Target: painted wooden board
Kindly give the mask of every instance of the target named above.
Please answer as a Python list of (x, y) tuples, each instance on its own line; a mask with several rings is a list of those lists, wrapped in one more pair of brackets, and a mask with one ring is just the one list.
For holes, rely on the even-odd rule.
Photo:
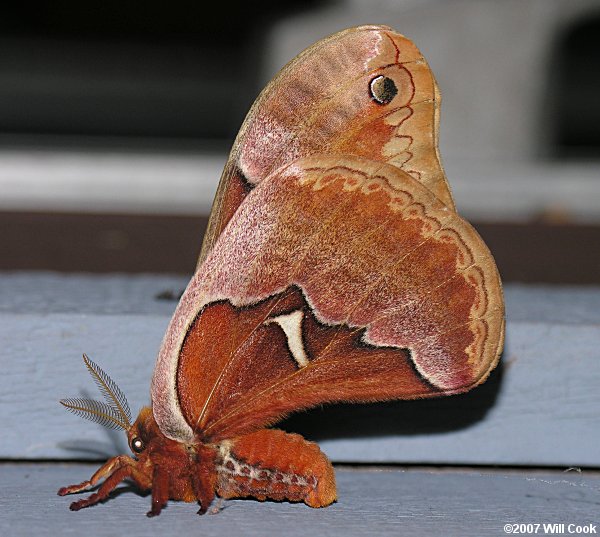
[(125, 535), (129, 536), (200, 535), (206, 536), (241, 535), (247, 537), (268, 535), (305, 536), (370, 535), (387, 536), (410, 535), (415, 537), (437, 535), (460, 536), (504, 535), (504, 524), (540, 524), (537, 534), (545, 535), (543, 524), (564, 524), (566, 535), (568, 527), (600, 527), (600, 478), (598, 474), (518, 472), (439, 471), (384, 469), (337, 469), (340, 501), (325, 509), (313, 509), (301, 504), (230, 500), (219, 514), (197, 517), (194, 505), (171, 501), (160, 517), (149, 519), (145, 515), (150, 503), (149, 497), (136, 494), (127, 487), (106, 503), (74, 513), (68, 510), (69, 498), (56, 496), (55, 490), (66, 482), (75, 482), (94, 471), (94, 466), (74, 464), (5, 464), (0, 466), (0, 534), (14, 537), (36, 535)]
[[(341, 405), (318, 409), (288, 419), (281, 426), (319, 441), (325, 452), (336, 462), (365, 462), (579, 466), (600, 466), (600, 352), (600, 288), (507, 286), (507, 343), (502, 364), (486, 384), (468, 394), (435, 400), (368, 405)], [(163, 276), (105, 276), (16, 273), (0, 275), (0, 394), (2, 438), (0, 457), (14, 459), (100, 459), (127, 450), (122, 433), (107, 430), (67, 413), (57, 402), (62, 396), (96, 396), (96, 388), (81, 362), (81, 352), (86, 352), (113, 376), (127, 395), (134, 412), (149, 401), (149, 384), (157, 349), (176, 301), (158, 300), (157, 295), (179, 294), (186, 279)]]

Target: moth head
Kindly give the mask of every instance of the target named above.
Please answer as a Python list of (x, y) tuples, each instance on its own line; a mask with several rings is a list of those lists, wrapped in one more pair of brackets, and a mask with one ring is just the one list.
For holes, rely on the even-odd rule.
[(149, 445), (153, 444), (158, 440), (159, 442), (167, 440), (159, 429), (157, 425), (150, 407), (143, 407), (140, 412), (136, 420), (127, 432), (129, 446), (132, 452), (137, 456), (146, 452)]

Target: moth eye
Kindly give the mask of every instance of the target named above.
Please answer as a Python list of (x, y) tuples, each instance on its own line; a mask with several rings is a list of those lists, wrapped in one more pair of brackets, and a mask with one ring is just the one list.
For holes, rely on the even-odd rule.
[(141, 453), (145, 448), (144, 442), (138, 437), (134, 437), (131, 441), (131, 449), (136, 453)]
[(392, 101), (399, 91), (393, 79), (380, 75), (371, 80), (369, 85), (371, 97), (379, 104), (387, 104)]

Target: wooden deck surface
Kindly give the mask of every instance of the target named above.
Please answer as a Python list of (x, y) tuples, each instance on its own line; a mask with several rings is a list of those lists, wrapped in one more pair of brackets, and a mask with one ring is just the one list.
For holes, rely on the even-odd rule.
[(504, 524), (533, 524), (520, 527), (521, 533), (562, 534), (600, 524), (600, 287), (506, 285), (507, 341), (501, 365), (485, 385), (465, 395), (428, 401), (398, 402), (379, 405), (336, 405), (291, 417), (279, 426), (314, 439), (335, 462), (347, 463), (338, 467), (339, 502), (327, 509), (314, 510), (302, 505), (230, 500), (220, 514), (198, 518), (195, 506), (173, 502), (157, 520), (144, 517), (151, 500), (126, 487), (105, 504), (75, 513), (68, 511), (70, 499), (56, 496), (58, 487), (87, 479), (105, 457), (128, 451), (123, 433), (111, 431), (67, 413), (57, 402), (62, 396), (98, 396), (81, 362), (81, 352), (87, 352), (111, 374), (128, 396), (133, 410), (149, 402), (149, 384), (156, 351), (186, 278), (150, 275), (94, 275), (15, 272), (0, 274), (0, 394), (2, 439), (0, 451), (0, 535), (128, 535), (244, 535), (359, 535), (464, 536), (504, 535)]
[(555, 472), (518, 472), (485, 470), (367, 469), (337, 468), (339, 501), (326, 509), (311, 509), (302, 504), (232, 500), (224, 503), (224, 509), (215, 515), (197, 516), (195, 505), (172, 501), (159, 517), (150, 519), (145, 516), (150, 506), (150, 498), (125, 487), (103, 504), (77, 512), (69, 511), (70, 498), (57, 496), (56, 491), (60, 486), (87, 478), (95, 469), (95, 464), (4, 464), (0, 466), (0, 534), (13, 537), (39, 535), (80, 536), (84, 535), (142, 537), (173, 535), (234, 536), (245, 537), (279, 535), (290, 537), (312, 535), (321, 537), (334, 536), (441, 536), (472, 537), (505, 535), (504, 524), (540, 524), (537, 534), (544, 535), (543, 524), (565, 524), (565, 535), (569, 524), (600, 527), (600, 477), (599, 473)]

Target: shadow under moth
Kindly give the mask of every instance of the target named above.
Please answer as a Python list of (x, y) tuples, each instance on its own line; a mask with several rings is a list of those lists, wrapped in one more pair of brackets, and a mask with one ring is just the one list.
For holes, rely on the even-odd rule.
[(63, 399), (64, 406), (87, 418), (125, 430), (133, 456), (120, 455), (109, 460), (87, 481), (59, 489), (60, 496), (100, 486), (94, 494), (71, 504), (73, 511), (103, 501), (122, 480), (130, 480), (153, 497), (149, 516), (158, 515), (169, 499), (200, 503), (199, 514), (207, 511), (215, 497), (299, 501), (313, 507), (324, 507), (337, 500), (333, 466), (317, 445), (297, 435), (269, 427), (290, 413), (334, 402), (368, 402), (436, 397), (466, 392), (485, 380), (498, 361), (503, 346), (504, 308), (500, 279), (493, 258), (479, 235), (456, 211), (438, 154), (440, 94), (428, 64), (411, 41), (386, 26), (363, 26), (339, 32), (314, 44), (283, 68), (258, 97), (240, 129), (221, 178), (197, 268), (176, 309), (159, 350), (151, 386), (151, 407), (143, 408), (133, 423), (126, 399), (113, 381), (86, 356), (84, 361), (106, 400)]

